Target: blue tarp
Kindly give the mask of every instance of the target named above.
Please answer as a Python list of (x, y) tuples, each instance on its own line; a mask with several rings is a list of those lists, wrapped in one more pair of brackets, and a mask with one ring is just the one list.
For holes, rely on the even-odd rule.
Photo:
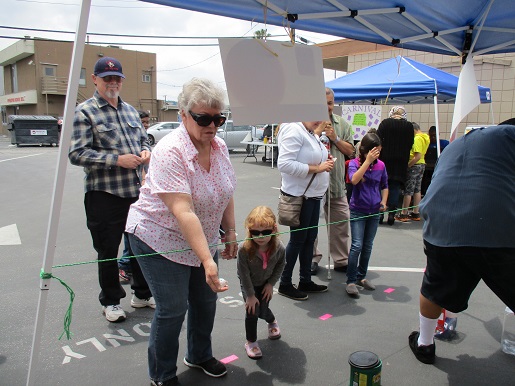
[(515, 36), (514, 32), (515, 8), (513, 0), (345, 0), (229, 0), (144, 0), (144, 1), (201, 12), (315, 32), (415, 50), (451, 55), (496, 53), (515, 52)]
[[(326, 86), (332, 88), (335, 93), (335, 102), (358, 102), (372, 104), (384, 104), (387, 96), (386, 104), (427, 103), (434, 103), (433, 95), (437, 95), (438, 103), (454, 103), (457, 91), (458, 81), (457, 76), (405, 57), (399, 56), (362, 69), (361, 69), (326, 83)], [(491, 103), (491, 97), (490, 88), (478, 86), (481, 103)]]

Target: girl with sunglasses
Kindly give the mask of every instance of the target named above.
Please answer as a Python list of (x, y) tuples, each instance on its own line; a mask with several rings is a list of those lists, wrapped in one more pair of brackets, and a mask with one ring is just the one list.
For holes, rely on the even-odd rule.
[(273, 287), (279, 279), (285, 265), (285, 249), (277, 235), (277, 227), (276, 218), (272, 210), (265, 206), (258, 206), (252, 210), (245, 220), (245, 227), (247, 231), (247, 237), (244, 242), (239, 245), (237, 271), (239, 277), (246, 308), (245, 327), (247, 341), (245, 345), (246, 352), (250, 359), (258, 359), (262, 357), (262, 353), (257, 342), (257, 323), (259, 318), (264, 319), (268, 324), (268, 338), (272, 340), (281, 338), (280, 330), (274, 315), (268, 306), (273, 294)]

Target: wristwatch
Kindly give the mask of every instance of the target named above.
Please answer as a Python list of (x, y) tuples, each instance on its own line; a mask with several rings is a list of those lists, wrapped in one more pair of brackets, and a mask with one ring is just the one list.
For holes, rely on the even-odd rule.
[(336, 141), (331, 141), (335, 144), (336, 144), (340, 141), (340, 137), (338, 135), (335, 140)]

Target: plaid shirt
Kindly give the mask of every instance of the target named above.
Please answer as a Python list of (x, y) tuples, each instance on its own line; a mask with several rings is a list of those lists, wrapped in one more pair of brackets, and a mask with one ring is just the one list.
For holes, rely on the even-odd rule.
[(85, 191), (101, 191), (125, 198), (138, 197), (141, 184), (141, 167), (135, 170), (123, 168), (116, 165), (119, 155), (130, 154), (140, 155), (143, 150), (151, 151), (147, 141), (147, 135), (135, 108), (119, 99), (117, 109), (112, 106), (96, 92), (93, 97), (77, 106), (74, 119), (74, 126), (69, 153), (69, 158), (72, 164), (84, 167), (85, 175)]

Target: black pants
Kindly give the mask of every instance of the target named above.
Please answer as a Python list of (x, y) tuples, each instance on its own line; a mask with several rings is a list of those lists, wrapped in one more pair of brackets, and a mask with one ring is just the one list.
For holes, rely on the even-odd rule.
[[(117, 258), (120, 245), (124, 231), (130, 205), (135, 202), (138, 198), (122, 198), (102, 191), (92, 191), (86, 193), (84, 201), (88, 228), (91, 234), (94, 248), (97, 252), (98, 260)], [(98, 276), (101, 289), (99, 296), (100, 303), (105, 306), (119, 304), (121, 298), (125, 297), (126, 293), (119, 281), (118, 265), (117, 260), (98, 263)], [(152, 296), (136, 259), (132, 258), (131, 263), (133, 278), (131, 287), (138, 298), (145, 299)]]
[[(259, 300), (259, 304), (255, 308), (255, 314), (250, 314), (246, 311), (245, 321), (246, 339), (250, 342), (255, 342), (257, 339), (257, 327), (258, 319), (264, 319), (268, 323), (272, 323), (275, 321), (275, 317), (269, 307), (269, 302), (262, 299), (262, 291), (264, 286), (254, 287), (254, 289), (256, 298)], [(246, 299), (245, 295), (244, 297), (245, 301)]]

